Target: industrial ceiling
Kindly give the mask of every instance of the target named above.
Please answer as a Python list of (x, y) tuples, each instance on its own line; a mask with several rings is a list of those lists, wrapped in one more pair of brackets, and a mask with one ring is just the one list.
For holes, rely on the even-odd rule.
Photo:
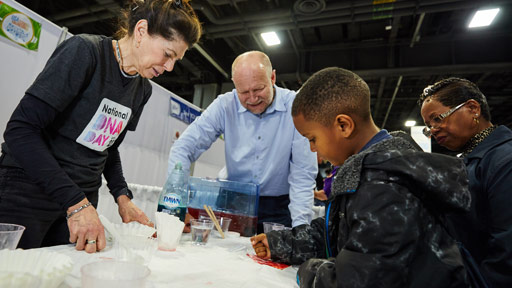
[[(444, 78), (453, 76), (466, 78), (476, 83), (488, 99), (494, 124), (502, 124), (512, 128), (512, 24), (512, 1), (434, 0), (415, 1), (404, 0), (345, 1), (339, 0), (190, 0), (203, 25), (204, 32), (199, 44), (187, 52), (184, 59), (177, 64), (174, 71), (158, 77), (154, 81), (184, 98), (192, 102), (195, 88), (210, 85), (216, 94), (230, 87), (231, 64), (237, 55), (250, 50), (264, 51), (270, 58), (277, 73), (277, 85), (297, 90), (310, 75), (324, 67), (337, 66), (354, 71), (367, 81), (372, 92), (371, 101), (373, 118), (378, 126), (391, 130), (405, 130), (404, 121), (413, 119), (422, 124), (417, 100), (424, 87)], [(17, 1), (60, 26), (68, 28), (72, 34), (88, 33), (112, 36), (115, 31), (116, 16), (124, 5), (123, 1), (111, 0), (24, 0)], [(467, 29), (470, 18), (479, 8), (499, 7), (500, 11), (491, 26), (474, 29)], [(281, 45), (267, 47), (261, 39), (260, 32), (276, 31), (281, 40)]]

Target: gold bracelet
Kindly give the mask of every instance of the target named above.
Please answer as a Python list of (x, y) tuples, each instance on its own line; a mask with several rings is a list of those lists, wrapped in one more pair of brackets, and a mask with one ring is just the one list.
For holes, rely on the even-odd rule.
[(88, 207), (92, 205), (92, 203), (90, 202), (86, 204), (85, 204), (78, 208), (72, 211), (66, 216), (66, 220), (70, 220), (68, 219), (70, 218), (75, 214)]

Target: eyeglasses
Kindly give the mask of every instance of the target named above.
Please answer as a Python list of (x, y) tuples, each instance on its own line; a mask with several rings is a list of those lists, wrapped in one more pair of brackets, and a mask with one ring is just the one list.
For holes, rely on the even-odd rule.
[(467, 101), (465, 102), (460, 104), (454, 107), (446, 112), (439, 115), (433, 118), (428, 125), (424, 128), (423, 129), (423, 134), (427, 137), (431, 137), (432, 135), (431, 129), (438, 129), (443, 122), (443, 120), (449, 116), (467, 103)]

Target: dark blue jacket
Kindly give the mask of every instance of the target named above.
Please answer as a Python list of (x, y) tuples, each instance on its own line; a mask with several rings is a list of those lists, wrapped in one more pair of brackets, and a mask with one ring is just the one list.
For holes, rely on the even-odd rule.
[(469, 184), (472, 199), (470, 212), (463, 215), (450, 217), (458, 238), (471, 253), (480, 266), (483, 273), (491, 283), (493, 287), (512, 287), (512, 131), (504, 126), (499, 126), (468, 155), (464, 160), (468, 170)]

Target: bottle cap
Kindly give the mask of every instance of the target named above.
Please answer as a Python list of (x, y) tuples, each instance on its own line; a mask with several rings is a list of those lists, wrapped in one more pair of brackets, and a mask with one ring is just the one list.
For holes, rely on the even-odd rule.
[(182, 170), (182, 166), (181, 162), (177, 162), (175, 165), (175, 169), (180, 170)]

